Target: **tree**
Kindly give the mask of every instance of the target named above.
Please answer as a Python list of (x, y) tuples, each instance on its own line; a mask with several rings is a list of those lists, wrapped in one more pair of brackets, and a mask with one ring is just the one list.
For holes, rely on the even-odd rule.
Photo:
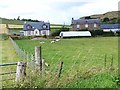
[(117, 22), (119, 25), (120, 23), (120, 17)]
[(17, 20), (20, 20), (20, 16), (18, 16)]
[(105, 17), (103, 20), (103, 22), (109, 22), (110, 21), (109, 18)]
[(91, 19), (91, 17), (90, 16), (86, 16), (85, 19)]

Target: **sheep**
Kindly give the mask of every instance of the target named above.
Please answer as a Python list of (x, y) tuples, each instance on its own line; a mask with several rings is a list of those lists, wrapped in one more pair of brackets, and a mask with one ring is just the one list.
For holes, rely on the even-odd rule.
[(56, 43), (57, 42), (61, 39), (55, 39)]
[(51, 43), (55, 43), (55, 41), (51, 41)]
[(40, 42), (40, 44), (44, 44), (46, 42)]
[(54, 40), (50, 42), (53, 43), (60, 41), (59, 40), (61, 39), (54, 39)]

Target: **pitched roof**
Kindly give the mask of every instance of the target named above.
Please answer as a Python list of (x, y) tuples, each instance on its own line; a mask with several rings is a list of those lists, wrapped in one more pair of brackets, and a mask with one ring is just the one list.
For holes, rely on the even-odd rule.
[[(41, 30), (45, 30), (43, 29), (48, 30), (50, 29), (50, 23), (42, 21), (39, 22), (28, 22), (24, 24), (24, 26), (23, 30), (34, 30), (36, 29)], [(48, 26), (45, 28), (43, 28), (43, 24), (44, 25)], [(30, 29), (26, 27), (29, 26), (30, 26)]]
[(79, 20), (72, 20), (72, 24), (85, 24), (86, 23), (91, 24), (96, 23), (100, 23), (100, 20), (98, 19), (87, 19), (83, 20), (77, 19)]
[(120, 29), (120, 24), (102, 24), (101, 27), (101, 29)]

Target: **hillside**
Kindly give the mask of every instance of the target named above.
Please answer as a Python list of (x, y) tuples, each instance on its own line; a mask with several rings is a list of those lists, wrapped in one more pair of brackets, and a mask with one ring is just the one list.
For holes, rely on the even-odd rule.
[[(82, 17), (79, 19), (89, 19), (94, 18), (101, 19), (102, 23), (119, 23), (120, 22), (120, 18), (118, 18), (118, 11), (109, 11), (111, 12), (107, 12), (103, 14), (98, 14), (87, 16)], [(120, 12), (119, 11), (119, 13), (120, 13)]]
[[(17, 33), (21, 30), (23, 29), (24, 21), (18, 20), (9, 19), (3, 18), (0, 17), (0, 28), (1, 26), (0, 30), (0, 34), (3, 33), (9, 33), (7, 32), (11, 33), (16, 32)], [(62, 24), (50, 24), (50, 28), (51, 32), (53, 32), (57, 30), (60, 30), (64, 25)], [(70, 25), (65, 25), (65, 27), (67, 28), (71, 28)], [(8, 31), (8, 27), (9, 29), (11, 31)], [(27, 22), (29, 22), (28, 20)]]
[[(3, 24), (8, 24), (19, 25), (23, 25), (24, 23), (24, 21), (18, 20), (9, 19), (3, 18), (0, 17), (0, 21), (2, 21), (0, 23)], [(51, 24), (51, 26), (63, 26), (63, 24)], [(68, 26), (70, 25), (66, 25), (64, 26)], [(29, 22), (31, 21), (26, 21)]]
[(24, 23), (24, 21), (16, 20), (3, 18), (0, 17), (1, 23), (4, 24), (12, 24), (19, 25), (23, 25)]

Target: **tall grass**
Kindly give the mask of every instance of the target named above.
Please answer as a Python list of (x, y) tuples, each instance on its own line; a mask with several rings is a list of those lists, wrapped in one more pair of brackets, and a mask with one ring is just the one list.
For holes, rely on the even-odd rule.
[[(58, 42), (51, 44), (51, 39), (45, 40), (16, 40), (17, 44), (22, 48), (29, 52), (30, 53), (34, 53), (34, 47), (37, 46), (42, 46), (42, 56), (50, 65), (49, 70), (51, 73), (44, 78), (46, 80), (42, 83), (44, 83), (42, 87), (72, 87), (87, 88), (94, 87), (98, 88), (102, 87), (106, 88), (112, 88), (117, 87), (117, 85), (115, 79), (117, 77), (118, 61), (118, 42), (117, 37), (101, 37), (97, 38), (88, 38), (68, 39), (62, 39)], [(63, 66), (63, 70), (61, 76), (61, 78), (57, 82), (55, 77), (56, 75), (58, 70), (58, 66), (60, 61), (62, 61), (64, 62)], [(113, 55), (112, 60), (112, 64), (113, 70), (109, 69), (111, 66), (111, 57)], [(105, 62), (105, 54), (107, 55), (106, 60), (106, 68), (104, 68)], [(40, 44), (41, 41), (46, 43), (43, 44)], [(35, 79), (35, 82), (37, 82), (37, 79)], [(47, 77), (51, 77), (50, 79)]]
[[(15, 51), (15, 50), (9, 40), (0, 40), (0, 43), (3, 43), (1, 44), (0, 45), (0, 49), (1, 53), (0, 52), (1, 56), (0, 54), (1, 57), (0, 56), (1, 59), (1, 60), (0, 64), (11, 63), (20, 61), (20, 60), (18, 56)], [(8, 75), (4, 75), (2, 76), (0, 75), (1, 78), (0, 81), (2, 83), (1, 87), (2, 85), (2, 88), (13, 88), (15, 84), (14, 80), (16, 79), (10, 80), (6, 80), (8, 79), (15, 78), (15, 74), (10, 74)], [(4, 73), (9, 72), (15, 72), (16, 70), (16, 66), (3, 66), (5, 67), (0, 67), (0, 74)]]

